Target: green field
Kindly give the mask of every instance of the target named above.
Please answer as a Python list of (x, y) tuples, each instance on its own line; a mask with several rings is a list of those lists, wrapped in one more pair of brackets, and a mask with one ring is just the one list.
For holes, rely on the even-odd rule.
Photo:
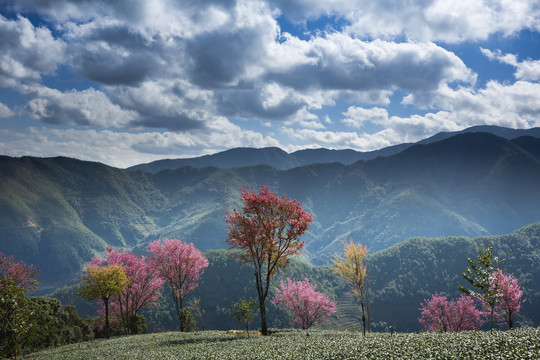
[(358, 332), (318, 330), (303, 331), (299, 330), (279, 330), (266, 337), (254, 336), (248, 338), (244, 335), (208, 331), (191, 333), (173, 332), (132, 336), (75, 344), (47, 350), (37, 354), (28, 355), (26, 359), (40, 360), (49, 359), (59, 360), (66, 359), (204, 359), (370, 359), (540, 359), (540, 328), (521, 328), (510, 331), (478, 332), (446, 333), (441, 334), (425, 333), (374, 333), (363, 336)]

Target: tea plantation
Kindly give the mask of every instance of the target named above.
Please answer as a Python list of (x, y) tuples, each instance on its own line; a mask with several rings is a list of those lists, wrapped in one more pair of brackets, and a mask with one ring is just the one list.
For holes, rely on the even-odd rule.
[(188, 333), (172, 332), (125, 337), (74, 344), (46, 350), (40, 353), (27, 355), (26, 359), (38, 360), (85, 359), (217, 359), (259, 359), (263, 360), (280, 359), (454, 359), (540, 359), (540, 328), (520, 328), (509, 331), (445, 333), (376, 333), (368, 334), (364, 337), (359, 333), (355, 332), (320, 330), (278, 330), (273, 332), (271, 336), (253, 336), (249, 338), (234, 332), (212, 331)]

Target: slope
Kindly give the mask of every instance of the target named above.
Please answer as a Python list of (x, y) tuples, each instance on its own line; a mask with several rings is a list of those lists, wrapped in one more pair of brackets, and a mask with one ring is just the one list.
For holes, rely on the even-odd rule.
[[(461, 274), (468, 265), (467, 257), (476, 258), (479, 249), (484, 249), (491, 243), (496, 255), (507, 260), (502, 264), (520, 283), (525, 294), (522, 309), (516, 320), (518, 326), (540, 326), (540, 309), (537, 305), (540, 300), (540, 222), (524, 227), (506, 235), (471, 238), (462, 237), (412, 238), (381, 251), (368, 254), (366, 262), (370, 279), (370, 295), (371, 321), (373, 330), (387, 332), (390, 325), (397, 331), (419, 331), (421, 327), (418, 321), (420, 314), (419, 308), (424, 299), (435, 293), (441, 293), (453, 299), (459, 296), (458, 284), (468, 285), (462, 279)], [(187, 299), (200, 298), (201, 306), (204, 311), (203, 322), (198, 321), (199, 328), (224, 330), (241, 327), (239, 323), (231, 317), (231, 305), (240, 298), (257, 297), (251, 264), (244, 266), (226, 250), (212, 250), (205, 253), (210, 264), (201, 278), (199, 285)], [(311, 283), (317, 285), (317, 290), (327, 294), (338, 301), (338, 314), (332, 318), (330, 326), (339, 329), (361, 329), (360, 311), (346, 284), (333, 272), (330, 266), (312, 266), (299, 259), (293, 259), (287, 269), (278, 273), (271, 286), (270, 300), (279, 281), (288, 277), (298, 281), (307, 277)], [(144, 311), (151, 332), (161, 329), (175, 329), (177, 325), (175, 309), (169, 291), (165, 289), (156, 307), (150, 307)], [(76, 290), (74, 286), (60, 289), (51, 295), (60, 299), (62, 303), (76, 305), (78, 312), (87, 316), (95, 314), (95, 303), (83, 303), (76, 296)], [(289, 326), (291, 318), (268, 300), (269, 325), (274, 328)], [(259, 319), (253, 320), (253, 327), (257, 326)]]
[(139, 240), (157, 227), (152, 217), (164, 200), (142, 172), (127, 172), (97, 163), (85, 162), (67, 158), (55, 158), (45, 159), (25, 157), (19, 158), (0, 157), (0, 251), (15, 255), (26, 262), (35, 264), (41, 271), (40, 279), (49, 282), (70, 279), (80, 270), (82, 265), (98, 252), (102, 251), (107, 243), (123, 247), (132, 247)]
[(276, 192), (299, 200), (306, 209), (315, 215), (314, 221), (304, 239), (306, 243), (304, 258), (314, 264), (327, 264), (334, 254), (342, 250), (342, 241), (351, 237), (375, 251), (385, 249), (410, 237), (475, 236), (507, 233), (517, 228), (540, 220), (540, 163), (537, 150), (540, 146), (540, 138), (519, 138), (511, 141), (486, 133), (466, 133), (426, 145), (415, 145), (396, 155), (357, 162), (348, 166), (337, 163), (309, 165), (281, 171), (266, 165), (225, 169), (184, 167), (152, 174), (112, 168), (104, 165), (63, 158), (44, 159), (0, 157), (0, 228), (2, 232), (0, 251), (37, 265), (42, 269), (42, 275), (50, 281), (56, 278), (74, 278), (84, 263), (107, 243), (144, 252), (149, 241), (162, 237), (177, 237), (194, 244), (203, 251), (224, 248), (226, 232), (224, 219), (226, 207), (240, 209), (240, 188), (257, 189), (264, 183)]

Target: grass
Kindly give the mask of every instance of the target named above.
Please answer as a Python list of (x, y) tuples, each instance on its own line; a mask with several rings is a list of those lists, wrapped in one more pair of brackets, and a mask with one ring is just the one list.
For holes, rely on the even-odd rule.
[(212, 331), (189, 333), (173, 332), (132, 336), (69, 345), (43, 351), (39, 353), (28, 355), (26, 359), (40, 360), (53, 359), (57, 360), (68, 359), (191, 359), (332, 359), (523, 359), (540, 359), (540, 328), (522, 328), (509, 331), (452, 333), (437, 334), (425, 333), (397, 333), (392, 336), (388, 333), (372, 333), (363, 337), (360, 333), (347, 331), (310, 330), (309, 332), (297, 330), (280, 330), (267, 337), (257, 336), (248, 338), (244, 335), (233, 333)]

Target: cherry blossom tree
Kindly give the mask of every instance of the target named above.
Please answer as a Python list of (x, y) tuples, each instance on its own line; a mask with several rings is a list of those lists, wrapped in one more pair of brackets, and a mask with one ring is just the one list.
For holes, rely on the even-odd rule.
[(276, 294), (271, 302), (281, 305), (283, 309), (290, 311), (294, 315), (293, 326), (299, 324), (303, 329), (307, 329), (315, 323), (324, 321), (337, 310), (337, 303), (333, 301), (325, 294), (316, 291), (316, 286), (309, 283), (307, 278), (302, 281), (297, 282), (287, 278), (285, 282), (280, 281), (280, 288), (276, 288)]
[(266, 312), (265, 301), (268, 295), (271, 278), (275, 275), (276, 270), (284, 268), (288, 265), (290, 256), (300, 253), (305, 243), (298, 238), (307, 231), (314, 217), (304, 210), (297, 200), (288, 199), (285, 195), (280, 197), (270, 191), (267, 186), (263, 185), (258, 192), (252, 192), (242, 189), (242, 197), (243, 203), (242, 214), (235, 210), (231, 212), (227, 210), (226, 220), (228, 231), (228, 236), (226, 242), (230, 245), (230, 249), (237, 249), (242, 250), (235, 255), (245, 263), (253, 263), (255, 272), (254, 272), (259, 301), (259, 307), (261, 318), (261, 331), (262, 335), (268, 335), (266, 320)]
[(150, 243), (147, 250), (152, 254), (151, 260), (153, 268), (158, 272), (159, 276), (167, 282), (171, 290), (175, 303), (180, 326), (180, 331), (184, 331), (184, 322), (183, 302), (186, 296), (194, 290), (198, 285), (198, 281), (200, 277), (209, 264), (208, 260), (204, 256), (192, 243), (185, 243), (180, 240), (163, 238), (162, 243), (158, 240)]
[(121, 317), (125, 334), (133, 333), (133, 322), (136, 317), (137, 312), (143, 308), (154, 303), (161, 295), (161, 290), (164, 282), (154, 270), (150, 261), (144, 256), (137, 256), (128, 252), (121, 252), (108, 245), (105, 259), (96, 258), (92, 259), (92, 265), (101, 266), (105, 266), (113, 264), (122, 266), (129, 282), (122, 292), (115, 296), (111, 299), (110, 308), (111, 313)]
[(16, 262), (13, 255), (7, 258), (3, 253), (0, 252), (0, 278), (11, 279), (13, 286), (21, 287), (27, 290), (31, 289), (35, 289), (37, 286), (37, 282), (33, 279), (39, 272), (34, 265), (28, 265), (21, 261)]
[(499, 269), (492, 274), (493, 280), (493, 286), (498, 286), (499, 301), (497, 304), (495, 311), (496, 317), (501, 322), (507, 325), (509, 329), (513, 329), (514, 319), (515, 315), (520, 311), (521, 305), (525, 300), (522, 300), (523, 292), (517, 279), (513, 278), (510, 274), (506, 274), (501, 270)]
[(421, 316), (418, 320), (424, 327), (426, 331), (435, 332), (455, 332), (479, 329), (484, 322), (483, 317), (484, 313), (476, 308), (473, 297), (465, 295), (463, 295), (457, 299), (448, 301), (445, 295), (434, 294), (430, 300), (425, 299), (419, 310), (421, 310)]

